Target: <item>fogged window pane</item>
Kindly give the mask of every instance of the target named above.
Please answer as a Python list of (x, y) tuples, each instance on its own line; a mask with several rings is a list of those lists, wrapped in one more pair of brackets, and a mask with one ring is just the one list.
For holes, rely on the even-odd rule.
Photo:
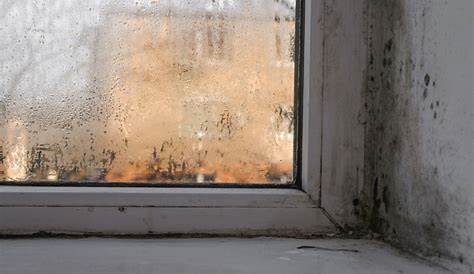
[(0, 2), (0, 74), (0, 181), (26, 181), (94, 182), (285, 183), (292, 182), (293, 166), (295, 0), (152, 0), (124, 1), (110, 0), (23, 0)]

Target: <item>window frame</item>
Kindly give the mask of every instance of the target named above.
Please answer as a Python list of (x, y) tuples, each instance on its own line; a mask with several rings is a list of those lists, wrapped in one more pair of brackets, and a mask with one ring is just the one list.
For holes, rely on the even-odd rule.
[(296, 65), (295, 84), (295, 106), (296, 114), (295, 134), (298, 138), (295, 143), (295, 169), (297, 173), (294, 185), (191, 184), (169, 185), (115, 185), (103, 184), (90, 187), (86, 184), (70, 184), (66, 186), (10, 185), (0, 185), (0, 235), (29, 235), (42, 232), (54, 233), (106, 235), (153, 234), (166, 235), (189, 234), (250, 235), (278, 235), (293, 236), (310, 235), (335, 231), (336, 227), (321, 206), (321, 176), (323, 69), (323, 1), (299, 0), (300, 13), (299, 36), (300, 42), (295, 42), (301, 63)]

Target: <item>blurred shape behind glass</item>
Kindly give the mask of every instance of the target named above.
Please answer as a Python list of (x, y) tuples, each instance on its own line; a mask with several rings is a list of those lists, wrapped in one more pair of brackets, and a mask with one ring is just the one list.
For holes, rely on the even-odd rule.
[(19, 182), (52, 182), (245, 183), (288, 184), (293, 180), (295, 2), (280, 0), (117, 1), (109, 0), (86, 1), (66, 0), (24, 0), (0, 2), (1, 19), (0, 92), (0, 180)]

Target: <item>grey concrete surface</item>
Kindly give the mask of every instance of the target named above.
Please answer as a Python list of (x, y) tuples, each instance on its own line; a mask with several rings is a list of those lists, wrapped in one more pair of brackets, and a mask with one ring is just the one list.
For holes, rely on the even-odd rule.
[[(251, 239), (100, 239), (38, 239), (0, 240), (0, 274), (24, 274), (28, 273), (43, 274), (59, 274), (99, 273), (103, 274), (142, 273), (187, 274), (185, 273), (220, 274), (246, 273), (261, 274), (341, 274), (376, 273), (385, 274), (394, 273), (433, 274), (450, 273), (445, 270), (406, 256), (384, 244), (378, 242), (362, 240), (308, 240), (263, 238)], [(303, 246), (316, 248), (297, 249)]]

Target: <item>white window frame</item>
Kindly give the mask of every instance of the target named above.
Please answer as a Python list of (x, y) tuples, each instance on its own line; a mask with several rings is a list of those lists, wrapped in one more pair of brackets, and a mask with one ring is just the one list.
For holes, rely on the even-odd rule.
[(151, 234), (170, 235), (182, 234), (225, 235), (267, 235), (298, 236), (318, 234), (335, 231), (337, 227), (321, 206), (322, 101), (323, 77), (323, 1), (305, 0), (304, 79), (302, 149), (302, 189), (212, 188), (160, 188), (68, 187), (0, 186), (0, 235), (28, 235), (37, 233), (66, 234), (121, 235)]

